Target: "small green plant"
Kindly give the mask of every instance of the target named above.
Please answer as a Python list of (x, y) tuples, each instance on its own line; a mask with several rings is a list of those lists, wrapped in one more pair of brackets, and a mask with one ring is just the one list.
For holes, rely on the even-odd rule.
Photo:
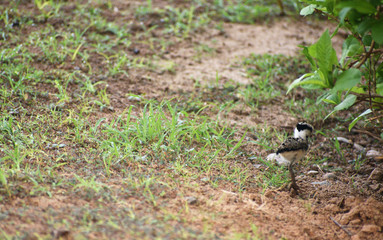
[(140, 5), (136, 10), (136, 14), (139, 16), (143, 16), (149, 13), (152, 13), (154, 11), (152, 5), (152, 0), (146, 0), (146, 5), (144, 4)]
[(256, 20), (264, 17), (271, 12), (271, 8), (267, 6), (248, 4), (245, 3), (251, 1), (244, 1), (244, 3), (238, 2), (236, 3), (232, 3), (226, 6), (221, 11), (222, 16), (227, 20), (231, 22), (247, 23), (250, 24), (254, 23)]
[(361, 167), (367, 160), (366, 155), (365, 157), (365, 152), (363, 152), (359, 154), (358, 155), (354, 162), (354, 168), (358, 173)]
[[(10, 197), (11, 195), (11, 191), (10, 191), (7, 179), (7, 175), (5, 171), (3, 170), (5, 169), (0, 168), (0, 187), (4, 187), (8, 196)], [(1, 160), (0, 158), (0, 162), (1, 164)]]
[(34, 0), (34, 2), (37, 7), (42, 13), (42, 15), (38, 17), (42, 17), (44, 21), (53, 16), (57, 15), (61, 7), (61, 3), (58, 3), (52, 0)]
[(23, 149), (18, 142), (15, 142), (14, 145), (13, 150), (5, 150), (6, 155), (1, 159), (4, 160), (11, 160), (14, 164), (12, 165), (15, 170), (20, 170), (21, 163), (23, 162), (27, 154), (24, 153)]
[(56, 95), (59, 99), (59, 103), (64, 102), (70, 101), (69, 100), (70, 98), (67, 92), (68, 82), (69, 84), (68, 80), (66, 83), (62, 84), (59, 80), (55, 80), (55, 86), (58, 90), (59, 93)]
[(95, 180), (96, 176), (94, 176), (91, 178), (85, 179), (77, 175), (75, 175), (76, 179), (78, 183), (74, 184), (73, 190), (82, 189), (86, 191), (90, 191), (95, 193), (99, 193), (102, 190), (107, 187), (105, 184)]
[[(368, 106), (363, 105), (364, 111), (349, 124), (349, 131), (360, 118), (374, 111), (379, 113), (383, 108), (383, 63), (379, 60), (382, 54), (383, 36), (383, 22), (382, 20), (383, 8), (381, 1), (342, 1), (336, 2), (332, 0), (318, 1), (304, 0), (308, 5), (301, 10), (301, 15), (307, 16), (315, 12), (321, 14), (338, 23), (338, 27), (331, 35), (327, 29), (322, 35), (318, 41), (309, 47), (303, 46), (303, 53), (309, 61), (312, 69), (312, 71), (303, 75), (295, 80), (289, 87), (288, 93), (294, 88), (299, 86), (311, 89), (329, 89), (317, 99), (317, 104), (323, 102), (335, 105), (333, 111), (326, 116), (325, 119), (335, 112), (348, 109), (352, 106), (359, 102), (366, 102)], [(344, 42), (341, 56), (339, 60), (335, 51), (332, 45), (331, 38), (337, 33), (339, 28), (344, 28), (350, 33)]]
[(274, 5), (264, 1), (252, 0), (241, 0), (229, 1), (219, 0), (215, 0), (209, 5), (211, 9), (209, 13), (213, 16), (226, 21), (243, 23), (252, 24), (258, 20), (263, 19), (271, 15), (276, 15), (280, 10)]
[(298, 76), (295, 74), (301, 73), (306, 67), (306, 63), (299, 58), (288, 57), (283, 55), (275, 55), (265, 54), (261, 55), (257, 54), (251, 54), (251, 55), (243, 59), (242, 65), (245, 67), (248, 77), (252, 80), (252, 84), (238, 90), (239, 94), (243, 96), (245, 103), (251, 106), (258, 107), (260, 103), (263, 103), (269, 99), (273, 99), (281, 95), (281, 91), (285, 88), (284, 83), (288, 78)]
[(170, 6), (166, 8), (164, 21), (165, 25), (164, 33), (170, 33), (183, 38), (188, 38), (190, 34), (197, 29), (204, 26), (208, 24), (210, 20), (206, 12), (205, 13), (201, 13), (196, 17), (195, 11), (195, 7), (196, 6), (192, 5), (188, 8), (175, 8)]
[(344, 153), (340, 145), (340, 143), (338, 139), (336, 137), (333, 142), (335, 148), (340, 157), (340, 160), (344, 162), (345, 161), (344, 154)]

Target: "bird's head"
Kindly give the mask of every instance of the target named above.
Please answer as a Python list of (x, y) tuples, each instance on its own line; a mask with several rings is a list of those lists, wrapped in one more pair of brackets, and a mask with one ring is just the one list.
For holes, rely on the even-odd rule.
[(314, 128), (309, 124), (305, 122), (298, 122), (296, 126), (294, 132), (294, 137), (297, 138), (301, 138), (307, 140), (307, 139), (313, 132)]

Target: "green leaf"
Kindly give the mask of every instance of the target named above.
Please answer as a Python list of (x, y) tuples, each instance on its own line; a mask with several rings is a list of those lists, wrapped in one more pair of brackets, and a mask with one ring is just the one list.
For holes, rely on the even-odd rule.
[(380, 44), (383, 44), (383, 21), (378, 21), (380, 22), (377, 22), (372, 26), (371, 31), (372, 39), (376, 42)]
[(316, 58), (317, 60), (317, 54), (318, 56), (317, 51), (317, 43), (315, 43), (313, 44), (307, 48), (308, 50), (309, 57), (310, 55), (312, 58)]
[(355, 37), (351, 36), (344, 41), (342, 49), (342, 55), (340, 61), (344, 65), (346, 65), (347, 64), (343, 61), (347, 58), (345, 57), (351, 57), (360, 52), (361, 48), (362, 49), (360, 44), (358, 40)]
[(364, 37), (363, 35), (362, 41), (364, 45), (369, 46), (370, 46), (372, 42), (372, 38), (371, 35), (365, 35)]
[(314, 71), (315, 69), (316, 71), (317, 67), (314, 60), (310, 54), (309, 51), (308, 47), (303, 46), (303, 51), (302, 51), (305, 56), (310, 63), (311, 66)]
[(320, 68), (324, 70), (329, 70), (330, 63), (330, 59), (329, 56), (331, 56), (332, 52), (332, 44), (328, 29), (322, 35), (318, 41), (316, 45), (317, 54), (317, 58), (318, 62)]
[(373, 26), (374, 21), (373, 19), (367, 18), (367, 19), (363, 21), (359, 24), (357, 28), (357, 32), (362, 35), (363, 35), (367, 32), (371, 30), (372, 24)]
[(354, 9), (360, 13), (367, 14), (372, 14), (376, 12), (377, 11), (375, 7), (367, 1), (361, 0), (353, 0), (349, 1), (344, 1), (338, 4), (337, 7), (338, 8), (343, 9), (349, 7)]
[(7, 182), (6, 176), (4, 170), (0, 169), (0, 182), (2, 186), (7, 186), (8, 183)]
[(338, 111), (347, 109), (352, 106), (355, 102), (357, 98), (357, 96), (352, 94), (349, 94), (341, 103), (336, 106), (335, 106), (334, 110)]
[(346, 15), (353, 9), (350, 7), (345, 7), (344, 9), (343, 7), (339, 13), (339, 18), (341, 23), (344, 23), (344, 19), (348, 16)]
[(355, 124), (364, 116), (371, 113), (373, 111), (370, 109), (368, 109), (366, 110), (356, 118), (349, 124), (349, 129), (348, 127), (349, 131), (350, 131)]
[(335, 110), (334, 110), (328, 114), (323, 120), (324, 121), (325, 120), (334, 113), (337, 111)]
[(350, 91), (356, 93), (366, 93), (366, 92), (362, 87), (358, 87), (354, 86)]
[(376, 90), (377, 94), (378, 94), (382, 96), (383, 96), (383, 83), (379, 83), (381, 84), (377, 84), (377, 89)]
[(305, 16), (312, 14), (315, 10), (316, 6), (315, 4), (311, 4), (307, 6), (302, 9), (301, 8), (300, 15)]
[(362, 74), (360, 70), (355, 68), (351, 68), (343, 72), (339, 75), (334, 87), (332, 88), (332, 92), (335, 92), (343, 90), (347, 90), (353, 87), (358, 83), (359, 83), (361, 78)]
[(331, 95), (333, 94), (330, 92), (326, 92), (324, 93), (318, 97), (317, 96), (316, 105), (320, 104), (324, 99), (325, 99)]
[(323, 100), (324, 102), (333, 104), (335, 105), (340, 103), (340, 98), (338, 94), (339, 93), (333, 93), (331, 94), (324, 99)]
[(351, 94), (347, 96), (341, 103), (334, 107), (334, 110), (326, 116), (323, 120), (326, 120), (329, 116), (338, 111), (342, 110), (347, 109), (352, 106), (355, 102), (357, 97), (354, 95)]
[(326, 83), (323, 78), (322, 74), (319, 73), (319, 71), (315, 71), (314, 73), (308, 73), (303, 75), (299, 78), (294, 80), (290, 85), (288, 89), (286, 94), (287, 94), (294, 88), (301, 85), (317, 85), (319, 89), (320, 88), (325, 88), (329, 87), (324, 83)]
[[(318, 62), (318, 65), (326, 80), (327, 82), (328, 80), (328, 72), (332, 72), (332, 67), (334, 64), (338, 64), (338, 63), (335, 50), (332, 46), (331, 38), (327, 29), (322, 35), (318, 41), (313, 45), (310, 53), (310, 46), (309, 48), (309, 52), (312, 56), (316, 58)], [(330, 85), (329, 81), (326, 85)]]

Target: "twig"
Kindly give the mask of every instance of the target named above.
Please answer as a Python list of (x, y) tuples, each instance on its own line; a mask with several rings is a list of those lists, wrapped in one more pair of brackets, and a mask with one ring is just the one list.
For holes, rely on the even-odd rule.
[(322, 174), (324, 174), (323, 170), (321, 168), (317, 163), (316, 165)]
[(383, 139), (377, 136), (372, 133), (365, 130), (352, 129), (354, 130), (351, 130), (359, 133), (363, 133), (368, 135), (375, 139), (381, 141), (379, 142), (383, 142)]
[(376, 119), (383, 118), (383, 115), (378, 115), (380, 116), (373, 117), (368, 119), (368, 121), (371, 121)]
[[(357, 93), (356, 95), (363, 97), (370, 97), (370, 95), (365, 93)], [(372, 94), (371, 93), (371, 97), (374, 98), (383, 98), (383, 96), (382, 95)]]
[(339, 227), (346, 233), (351, 237), (353, 234), (346, 229), (340, 224), (332, 217), (330, 215), (330, 219)]
[(371, 45), (371, 46), (369, 51), (367, 52), (366, 53), (362, 59), (359, 63), (355, 68), (357, 68), (361, 67), (370, 56), (373, 50), (375, 43), (373, 39)]

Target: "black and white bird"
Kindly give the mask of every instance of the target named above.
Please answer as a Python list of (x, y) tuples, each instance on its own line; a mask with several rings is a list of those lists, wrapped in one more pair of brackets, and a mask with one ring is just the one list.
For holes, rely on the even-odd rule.
[(288, 166), (289, 171), (291, 176), (291, 183), (290, 188), (294, 189), (295, 193), (298, 193), (299, 188), (297, 184), (296, 185), (295, 175), (292, 167), (295, 162), (301, 160), (306, 154), (309, 148), (308, 138), (312, 133), (314, 129), (311, 125), (305, 122), (299, 122), (296, 126), (294, 132), (294, 137), (288, 137), (280, 146), (277, 150), (276, 154), (282, 156), (286, 160), (290, 162)]

